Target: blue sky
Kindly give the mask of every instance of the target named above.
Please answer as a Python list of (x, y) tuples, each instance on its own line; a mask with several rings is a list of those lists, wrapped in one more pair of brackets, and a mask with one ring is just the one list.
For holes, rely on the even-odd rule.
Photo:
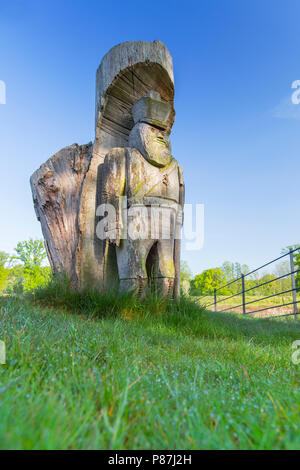
[(144, 2), (140, 1), (48, 0), (0, 1), (0, 79), (6, 83), (7, 90), (6, 105), (0, 105), (0, 212), (1, 216), (0, 249), (11, 253), (19, 240), (41, 236), (40, 224), (35, 219), (28, 177), (50, 156), (65, 146), (74, 143), (84, 144), (94, 139), (94, 108), (95, 72), (104, 54), (117, 43), (130, 40), (163, 40), (173, 56), (176, 95), (175, 99), (176, 119), (172, 135), (173, 154), (183, 167), (186, 185), (186, 203), (205, 203), (205, 242), (202, 250), (182, 253), (195, 274), (228, 260), (246, 263), (253, 268), (277, 256), (283, 247), (300, 241), (299, 193), (300, 105), (291, 104), (292, 82), (300, 78), (299, 24), (300, 4), (299, 0), (238, 0), (158, 1)]

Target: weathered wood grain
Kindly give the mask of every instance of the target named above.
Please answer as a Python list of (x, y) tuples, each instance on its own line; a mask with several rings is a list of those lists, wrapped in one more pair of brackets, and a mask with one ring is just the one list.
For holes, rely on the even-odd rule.
[(76, 144), (63, 149), (50, 158), (32, 175), (30, 180), (36, 214), (41, 224), (49, 260), (54, 271), (64, 271), (74, 280), (74, 286), (79, 285), (76, 270), (76, 252), (79, 241), (79, 234), (78, 219), (82, 186), (92, 157), (92, 143), (80, 146)]

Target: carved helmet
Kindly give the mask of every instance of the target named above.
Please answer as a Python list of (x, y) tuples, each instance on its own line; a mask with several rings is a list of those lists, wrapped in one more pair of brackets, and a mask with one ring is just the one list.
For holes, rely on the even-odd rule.
[(172, 110), (172, 105), (162, 100), (160, 94), (152, 90), (150, 90), (146, 95), (135, 103), (132, 109), (132, 113), (135, 124), (139, 123), (146, 123), (158, 128), (165, 130), (168, 126), (169, 121), (168, 121), (170, 114)]

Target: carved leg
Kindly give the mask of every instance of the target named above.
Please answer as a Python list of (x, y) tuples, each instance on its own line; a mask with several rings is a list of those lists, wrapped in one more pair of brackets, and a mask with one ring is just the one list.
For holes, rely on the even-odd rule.
[(158, 291), (159, 294), (164, 297), (171, 297), (173, 296), (174, 284), (174, 278), (168, 278), (164, 277), (166, 278), (156, 278), (156, 284)]
[(116, 248), (118, 269), (120, 284), (120, 292), (135, 292), (140, 295), (144, 294), (147, 282), (146, 259), (153, 240), (134, 240), (128, 239), (126, 240), (122, 240), (120, 246)]
[(145, 291), (145, 289), (147, 285), (147, 279), (143, 278), (136, 278), (134, 279), (120, 279), (120, 292), (122, 293), (131, 292), (136, 293), (141, 296), (142, 296)]
[(174, 240), (173, 239), (169, 240), (159, 240), (157, 245), (158, 251), (158, 269), (155, 281), (159, 292), (163, 297), (168, 297), (173, 295), (174, 285), (174, 278), (175, 272), (173, 254), (174, 244)]

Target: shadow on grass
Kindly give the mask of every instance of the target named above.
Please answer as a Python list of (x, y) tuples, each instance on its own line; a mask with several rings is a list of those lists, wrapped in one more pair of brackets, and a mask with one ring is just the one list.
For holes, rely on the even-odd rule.
[(230, 335), (232, 337), (239, 337), (243, 336), (250, 339), (251, 338), (256, 343), (269, 345), (268, 344), (278, 343), (278, 337), (279, 337), (288, 341), (292, 341), (296, 339), (300, 339), (300, 318), (295, 320), (293, 317), (285, 317), (281, 319), (261, 318), (254, 318), (248, 315), (246, 317), (241, 314), (216, 312), (205, 310), (203, 316), (203, 321), (211, 326), (208, 330), (217, 330), (217, 335), (221, 337)]

